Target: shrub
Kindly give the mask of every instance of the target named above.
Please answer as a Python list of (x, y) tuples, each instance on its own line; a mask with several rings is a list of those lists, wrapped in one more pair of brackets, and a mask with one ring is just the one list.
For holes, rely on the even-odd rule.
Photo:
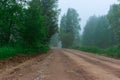
[(87, 52), (89, 52), (102, 55), (108, 56), (116, 58), (120, 58), (120, 48), (114, 48), (102, 49), (94, 47), (76, 47), (78, 48), (73, 48), (75, 49)]
[(76, 49), (88, 52), (97, 53), (101, 54), (103, 51), (103, 49), (100, 49), (96, 47), (80, 47), (76, 48)]
[(0, 59), (4, 59), (15, 56), (18, 54), (32, 55), (35, 54), (41, 53), (45, 53), (49, 50), (49, 46), (47, 45), (40, 45), (37, 47), (27, 48), (23, 48), (19, 46), (20, 47), (16, 46), (13, 47), (9, 46), (1, 47), (0, 50)]
[(1, 47), (0, 50), (0, 59), (3, 59), (11, 57), (16, 55), (17, 51), (17, 50), (11, 47)]
[(120, 58), (120, 48), (109, 48), (105, 50), (105, 54), (112, 57), (119, 58)]

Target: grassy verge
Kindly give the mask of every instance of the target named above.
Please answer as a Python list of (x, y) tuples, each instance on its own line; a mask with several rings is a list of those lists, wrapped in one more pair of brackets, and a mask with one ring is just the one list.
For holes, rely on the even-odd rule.
[(0, 59), (4, 59), (8, 58), (12, 56), (15, 56), (17, 54), (18, 50), (14, 48), (10, 47), (1, 47), (0, 50)]
[(79, 47), (75, 48), (75, 49), (87, 52), (89, 52), (93, 53), (107, 56), (116, 58), (120, 58), (120, 48), (114, 48), (102, 49), (94, 47)]
[(1, 47), (0, 50), (0, 60), (8, 58), (15, 56), (19, 54), (31, 55), (41, 53), (45, 53), (49, 50), (49, 46), (45, 45), (47, 46), (41, 46), (38, 48), (28, 48), (14, 47), (9, 46)]
[(120, 58), (120, 48), (110, 48), (106, 49), (104, 54), (108, 55), (108, 56), (116, 58)]

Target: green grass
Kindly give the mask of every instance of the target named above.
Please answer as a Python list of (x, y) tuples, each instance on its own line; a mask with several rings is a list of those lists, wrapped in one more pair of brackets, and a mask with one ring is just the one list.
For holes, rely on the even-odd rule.
[(105, 50), (104, 54), (109, 56), (112, 57), (116, 58), (120, 58), (120, 48), (109, 48)]
[(0, 48), (0, 60), (6, 59), (17, 55), (18, 54), (32, 55), (34, 54), (45, 53), (49, 50), (49, 46), (47, 45), (42, 45), (37, 48), (35, 47), (36, 48), (32, 47), (34, 48), (28, 48), (14, 47), (9, 46), (1, 47)]
[(11, 47), (1, 47), (0, 50), (0, 59), (4, 59), (8, 58), (12, 56), (15, 56), (17, 52), (17, 50)]
[(102, 49), (95, 47), (76, 47), (78, 48), (73, 48), (75, 49), (87, 52), (89, 52), (93, 53), (107, 56), (115, 58), (120, 58), (120, 48), (114, 48)]
[(81, 48), (76, 48), (76, 49), (88, 52), (96, 53), (99, 54), (97, 53), (101, 54), (104, 50), (100, 49), (96, 47), (79, 47)]

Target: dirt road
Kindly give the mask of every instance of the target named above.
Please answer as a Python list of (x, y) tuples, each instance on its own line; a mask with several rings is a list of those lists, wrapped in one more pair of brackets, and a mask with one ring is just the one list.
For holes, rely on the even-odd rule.
[(0, 80), (120, 80), (120, 60), (118, 60), (101, 56), (96, 55), (79, 51), (75, 50), (63, 49), (54, 49), (50, 51), (48, 55), (45, 55), (41, 56), (41, 55), (29, 60), (14, 67), (9, 69), (4, 70), (6, 71), (1, 72), (0, 76)]

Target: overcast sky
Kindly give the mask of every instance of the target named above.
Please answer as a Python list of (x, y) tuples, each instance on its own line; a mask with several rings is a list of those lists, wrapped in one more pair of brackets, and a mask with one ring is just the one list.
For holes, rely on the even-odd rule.
[(72, 8), (76, 9), (80, 16), (80, 17), (82, 20), (80, 23), (82, 28), (83, 28), (86, 22), (90, 16), (95, 15), (100, 16), (98, 15), (103, 15), (107, 14), (108, 10), (109, 10), (110, 6), (111, 5), (115, 3), (118, 3), (117, 0), (59, 0), (59, 8), (61, 8), (61, 13), (60, 17), (65, 13), (66, 13), (68, 8)]

